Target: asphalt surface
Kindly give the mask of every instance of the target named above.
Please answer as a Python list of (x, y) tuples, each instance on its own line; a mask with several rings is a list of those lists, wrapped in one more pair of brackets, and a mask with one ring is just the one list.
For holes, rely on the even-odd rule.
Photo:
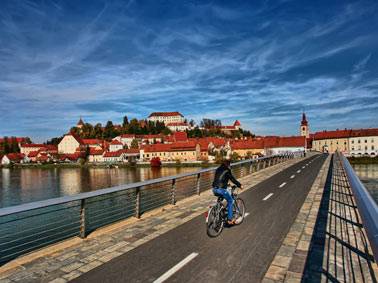
[(221, 235), (216, 238), (209, 238), (206, 233), (205, 226), (205, 216), (201, 215), (186, 223), (108, 262), (77, 278), (72, 282), (153, 282), (165, 274), (166, 282), (260, 282), (294, 221), (327, 155), (317, 155), (295, 164), (281, 172), (258, 184), (252, 189), (243, 192), (239, 196), (245, 200), (246, 210), (249, 214), (241, 225), (224, 229)]

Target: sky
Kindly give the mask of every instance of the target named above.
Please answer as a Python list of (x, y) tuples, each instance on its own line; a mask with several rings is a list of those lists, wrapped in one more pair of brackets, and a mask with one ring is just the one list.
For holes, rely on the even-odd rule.
[(243, 127), (259, 135), (298, 135), (302, 110), (306, 111), (311, 132), (341, 128), (378, 127), (378, 16), (378, 1), (167, 1), (83, 1), (65, 0), (25, 1), (1, 0), (0, 8), (0, 136), (30, 136), (35, 142), (62, 135), (82, 117), (85, 122), (105, 124), (109, 120), (120, 124), (124, 115), (141, 119), (156, 111), (179, 111), (189, 119), (200, 120), (204, 118), (221, 119), (224, 125), (239, 119)]

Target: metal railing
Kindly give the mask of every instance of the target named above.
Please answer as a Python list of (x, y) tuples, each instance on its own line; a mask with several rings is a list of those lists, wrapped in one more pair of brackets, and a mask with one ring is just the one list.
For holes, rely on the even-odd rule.
[(336, 154), (341, 161), (355, 199), (356, 200), (357, 208), (362, 219), (363, 225), (367, 233), (368, 238), (374, 255), (375, 261), (378, 262), (378, 206), (370, 194), (360, 180), (354, 171), (352, 167), (347, 159), (343, 154), (338, 152)]
[[(210, 168), (194, 172), (165, 177), (83, 193), (24, 204), (0, 209), (0, 265), (18, 256), (59, 241), (76, 236), (84, 238), (91, 232), (98, 228), (132, 216), (140, 218), (143, 213), (162, 206), (175, 203), (187, 197), (200, 194), (205, 191), (211, 189), (215, 168)], [(295, 154), (287, 154), (242, 161), (232, 164), (232, 171), (237, 179), (291, 158), (298, 157), (300, 153)]]

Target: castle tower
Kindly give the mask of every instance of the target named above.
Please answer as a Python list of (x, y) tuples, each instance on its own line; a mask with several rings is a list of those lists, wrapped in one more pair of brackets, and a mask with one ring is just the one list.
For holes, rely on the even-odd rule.
[(303, 111), (302, 118), (302, 119), (300, 127), (300, 135), (302, 136), (306, 136), (306, 138), (309, 138), (309, 127), (308, 122), (306, 118), (306, 115)]
[(76, 127), (80, 129), (84, 126), (84, 123), (81, 116), (80, 115), (80, 119), (77, 124)]

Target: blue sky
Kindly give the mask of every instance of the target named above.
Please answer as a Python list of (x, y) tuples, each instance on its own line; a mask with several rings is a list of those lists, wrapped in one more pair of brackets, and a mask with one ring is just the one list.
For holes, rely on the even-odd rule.
[(6, 1), (0, 2), (0, 135), (29, 136), (38, 141), (64, 134), (82, 115), (85, 121), (105, 123), (108, 119), (120, 123), (123, 116), (143, 118), (153, 111), (180, 111), (190, 119), (212, 118), (221, 120), (225, 125), (239, 118), (244, 127), (258, 134), (273, 134), (288, 135), (297, 134), (301, 112), (304, 108), (310, 121), (311, 131), (350, 127), (378, 127), (378, 1), (156, 1), (73, 1)]

